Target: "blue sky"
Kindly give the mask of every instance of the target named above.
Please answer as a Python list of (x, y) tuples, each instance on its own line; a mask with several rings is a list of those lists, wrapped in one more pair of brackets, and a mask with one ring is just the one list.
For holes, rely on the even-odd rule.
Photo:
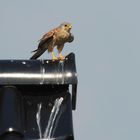
[[(84, 1), (78, 0), (74, 1), (74, 0), (69, 1), (63, 0), (59, 1), (49, 0), (36, 1), (34, 0), (26, 1), (14, 0), (10, 1), (6, 0), (0, 0), (0, 44), (1, 50), (0, 55), (0, 59), (28, 59), (33, 54), (29, 53), (36, 48), (38, 43), (37, 41), (41, 38), (44, 33), (57, 26), (61, 23), (65, 21), (71, 22), (74, 25), (72, 31), (75, 37), (74, 43), (66, 44), (64, 49), (63, 54), (67, 54), (73, 51), (76, 55), (76, 60), (79, 83), (78, 86), (78, 91), (77, 110), (73, 112), (75, 139), (80, 140), (90, 139), (91, 140), (125, 140), (140, 139), (139, 129), (140, 131), (140, 108), (139, 110), (140, 102), (139, 103), (140, 95), (140, 47), (140, 20), (139, 16), (140, 10), (139, 6), (140, 2), (137, 0), (105, 0), (88, 0)], [(47, 58), (51, 57), (46, 53), (40, 58)]]

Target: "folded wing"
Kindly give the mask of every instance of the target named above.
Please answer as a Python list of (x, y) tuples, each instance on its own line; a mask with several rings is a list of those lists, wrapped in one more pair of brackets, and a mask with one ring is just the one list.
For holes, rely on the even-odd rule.
[(48, 47), (53, 41), (53, 37), (55, 30), (55, 29), (45, 34), (39, 41), (40, 41), (37, 49), (31, 52), (35, 52), (35, 54), (29, 59), (36, 59), (42, 55), (48, 48)]

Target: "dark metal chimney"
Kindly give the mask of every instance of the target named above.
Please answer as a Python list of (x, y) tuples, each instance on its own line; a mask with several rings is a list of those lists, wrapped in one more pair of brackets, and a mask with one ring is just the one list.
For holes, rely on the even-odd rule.
[[(72, 109), (75, 110), (76, 108), (77, 81), (77, 76), (75, 62), (75, 55), (72, 53), (70, 53), (63, 62), (59, 61), (43, 60), (0, 60), (0, 122), (0, 140), (18, 140), (43, 139), (44, 133), (48, 130), (47, 126), (51, 125), (49, 132), (49, 138), (53, 140), (74, 140), (73, 130), (72, 113)], [(39, 113), (42, 137), (40, 136), (40, 132), (39, 127), (37, 121), (37, 113)], [(56, 101), (62, 98), (63, 100), (59, 109), (57, 107), (58, 103)], [(41, 107), (39, 112), (39, 106)], [(51, 120), (50, 118), (54, 118)]]

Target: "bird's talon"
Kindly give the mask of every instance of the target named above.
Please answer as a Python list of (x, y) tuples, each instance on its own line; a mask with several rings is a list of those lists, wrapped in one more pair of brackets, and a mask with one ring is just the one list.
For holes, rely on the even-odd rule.
[(66, 60), (65, 59), (65, 57), (63, 56), (59, 56), (58, 59), (62, 61)]

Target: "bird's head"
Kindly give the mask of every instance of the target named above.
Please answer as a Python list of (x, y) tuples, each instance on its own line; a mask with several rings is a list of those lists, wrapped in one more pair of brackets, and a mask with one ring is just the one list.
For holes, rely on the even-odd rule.
[(68, 23), (69, 22), (65, 22), (61, 24), (60, 27), (65, 30), (69, 32), (70, 32), (70, 31), (72, 28), (72, 24)]

